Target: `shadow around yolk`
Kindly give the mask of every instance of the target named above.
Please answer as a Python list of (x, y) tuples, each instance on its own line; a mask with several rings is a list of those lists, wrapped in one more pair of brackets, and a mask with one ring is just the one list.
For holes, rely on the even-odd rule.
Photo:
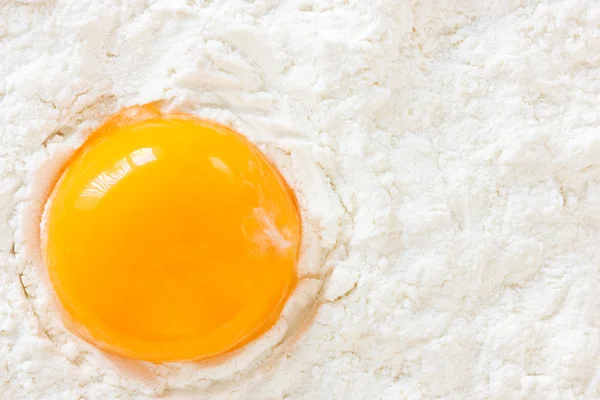
[(156, 362), (206, 359), (239, 348), (268, 330), (278, 319), (284, 305), (297, 283), (296, 267), (301, 237), (301, 220), (295, 196), (275, 167), (252, 143), (231, 129), (181, 113), (163, 113), (153, 104), (125, 109), (96, 130), (68, 162), (47, 202), (43, 220), (42, 252), (52, 285), (63, 310), (67, 325), (85, 340), (110, 353), (129, 358)]

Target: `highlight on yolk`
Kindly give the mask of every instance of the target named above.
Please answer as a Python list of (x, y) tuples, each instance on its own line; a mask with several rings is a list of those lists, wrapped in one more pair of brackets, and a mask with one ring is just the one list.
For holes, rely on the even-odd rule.
[(301, 236), (301, 222), (295, 196), (277, 170), (259, 150), (241, 135), (223, 126), (181, 113), (163, 113), (153, 104), (125, 109), (95, 131), (68, 163), (49, 198), (43, 219), (42, 250), (51, 282), (64, 311), (65, 322), (81, 337), (107, 352), (130, 358), (155, 362), (197, 360), (220, 355), (245, 344), (261, 335), (276, 322), (297, 281), (296, 267)]

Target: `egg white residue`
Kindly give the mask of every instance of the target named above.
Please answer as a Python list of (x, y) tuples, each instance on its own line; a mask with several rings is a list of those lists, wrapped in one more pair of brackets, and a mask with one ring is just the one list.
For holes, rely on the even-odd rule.
[[(600, 218), (600, 3), (593, 0), (511, 0), (492, 2), (473, 0), (342, 1), (144, 0), (93, 2), (40, 0), (4, 2), (0, 7), (0, 239), (0, 383), (7, 398), (49, 398), (340, 399), (592, 399), (600, 397), (600, 314), (598, 310)], [(38, 217), (57, 170), (86, 133), (121, 107), (165, 98), (172, 106), (226, 124), (249, 136), (277, 165), (296, 192), (305, 221), (300, 283), (280, 322), (268, 334), (228, 358), (196, 364), (123, 364), (104, 356), (72, 336), (60, 325), (37, 253)]]

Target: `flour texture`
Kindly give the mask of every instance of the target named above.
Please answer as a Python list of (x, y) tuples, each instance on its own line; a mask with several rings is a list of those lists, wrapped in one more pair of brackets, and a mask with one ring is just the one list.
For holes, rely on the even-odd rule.
[[(256, 0), (131, 0), (87, 1), (65, 0), (7, 0), (0, 3), (0, 388), (8, 399), (320, 399), (557, 399), (600, 399), (600, 19), (600, 3), (594, 0)], [(65, 330), (58, 317), (39, 257), (39, 219), (44, 200), (63, 162), (95, 126), (122, 107), (163, 99), (167, 105), (227, 124), (248, 136), (273, 160), (297, 193), (306, 226), (299, 286), (278, 324), (265, 336), (230, 357), (198, 364), (128, 364), (106, 357)]]

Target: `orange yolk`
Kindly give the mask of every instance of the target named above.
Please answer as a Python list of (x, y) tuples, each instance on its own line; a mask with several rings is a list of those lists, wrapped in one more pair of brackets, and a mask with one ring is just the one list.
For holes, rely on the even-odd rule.
[(130, 358), (157, 362), (202, 359), (219, 355), (244, 345), (269, 329), (277, 320), (297, 281), (296, 266), (301, 236), (301, 222), (295, 196), (277, 170), (259, 150), (241, 135), (223, 126), (180, 113), (165, 114), (152, 104), (123, 110), (93, 133), (68, 163), (46, 205), (43, 234), (43, 255), (53, 287), (64, 311), (65, 322), (81, 337), (108, 352)]

